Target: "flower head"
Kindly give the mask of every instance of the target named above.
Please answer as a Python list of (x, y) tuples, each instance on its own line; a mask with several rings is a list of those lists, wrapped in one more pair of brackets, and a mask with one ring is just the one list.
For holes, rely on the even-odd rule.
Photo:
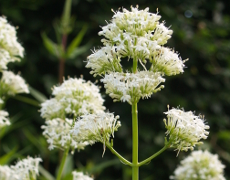
[(160, 23), (159, 20), (162, 17), (157, 14), (150, 13), (148, 8), (142, 10), (138, 10), (138, 7), (131, 7), (131, 12), (124, 8), (120, 11), (116, 12), (112, 18), (111, 23), (108, 23), (106, 26), (102, 27), (102, 31), (98, 33), (105, 38), (101, 40), (105, 46), (98, 50), (94, 51), (94, 53), (88, 57), (88, 62), (86, 66), (87, 67), (92, 69), (91, 73), (98, 75), (102, 75), (107, 73), (116, 72), (126, 72), (122, 68), (120, 63), (122, 59), (136, 59), (139, 61), (139, 65), (143, 66), (146, 70), (145, 64), (148, 60), (152, 65), (150, 70), (156, 72), (160, 72), (164, 74), (169, 76), (178, 74), (183, 72), (184, 63), (173, 50), (163, 47), (171, 37), (173, 31), (166, 27), (164, 23)]
[(218, 158), (218, 155), (214, 155), (208, 152), (209, 151), (204, 151), (198, 150), (200, 151), (196, 151), (192, 152), (190, 156), (181, 161), (181, 163), (177, 168), (174, 173), (174, 175), (170, 177), (170, 179), (181, 180), (225, 180), (224, 176), (223, 175), (223, 170), (225, 166), (222, 164)]
[(52, 120), (46, 121), (46, 125), (44, 125), (40, 128), (44, 129), (43, 134), (47, 139), (47, 141), (49, 144), (49, 149), (51, 150), (55, 148), (64, 149), (71, 148), (73, 153), (75, 149), (84, 149), (84, 147), (90, 143), (86, 142), (82, 142), (81, 140), (77, 141), (74, 140), (70, 134), (71, 127), (73, 123), (73, 120), (69, 119), (66, 118), (65, 120), (59, 119), (61, 118), (57, 118)]
[(23, 57), (24, 49), (18, 42), (17, 40), (15, 27), (11, 26), (7, 21), (5, 17), (0, 17), (0, 70), (3, 69), (7, 69), (6, 65), (9, 62), (21, 60), (17, 57)]
[(70, 79), (66, 80), (59, 86), (54, 87), (53, 92), (54, 97), (49, 100), (48, 100), (41, 104), (42, 108), (41, 109), (41, 116), (47, 120), (50, 120), (55, 118), (59, 118), (64, 119), (67, 117), (76, 117), (86, 113), (90, 113), (101, 112), (106, 108), (103, 105), (104, 100), (102, 98), (99, 92), (99, 88), (92, 83), (90, 82), (86, 82), (82, 79), (72, 78), (68, 78)]
[(195, 145), (198, 145), (203, 143), (199, 141), (202, 139), (206, 139), (209, 133), (207, 130), (210, 127), (207, 125), (205, 125), (204, 121), (201, 116), (197, 116), (195, 115), (190, 111), (186, 112), (182, 110), (173, 108), (164, 113), (167, 115), (167, 119), (168, 120), (164, 119), (165, 126), (167, 130), (166, 133), (167, 137), (168, 135), (168, 140), (170, 143), (170, 147), (175, 148), (178, 150), (178, 154), (180, 151), (187, 151), (188, 149), (193, 150)]
[[(173, 31), (166, 27), (164, 23), (159, 22), (161, 15), (150, 13), (148, 8), (139, 11), (138, 7), (131, 7), (131, 12), (124, 8), (120, 11), (114, 12), (112, 19), (106, 26), (102, 27), (102, 31), (98, 34), (105, 37), (101, 40), (104, 46), (100, 49), (96, 50), (88, 57), (88, 61), (86, 67), (92, 69), (91, 72), (94, 76), (98, 75), (105, 76), (102, 80), (105, 84), (106, 92), (116, 101), (126, 101), (130, 103), (137, 102), (140, 98), (151, 96), (152, 93), (160, 90), (163, 86), (157, 87), (160, 83), (164, 82), (164, 75), (170, 76), (182, 73), (184, 72), (184, 62), (174, 50), (164, 47), (164, 46), (171, 37)], [(124, 69), (121, 62), (126, 60), (133, 61), (133, 73), (128, 69)], [(147, 72), (142, 72), (143, 70)], [(147, 86), (145, 90), (145, 85)]]
[(131, 104), (134, 102), (138, 102), (140, 98), (147, 98), (151, 96), (151, 94), (160, 90), (164, 87), (163, 85), (159, 86), (160, 83), (165, 81), (166, 80), (162, 77), (160, 73), (156, 73), (147, 71), (141, 71), (134, 74), (135, 73), (117, 73), (119, 72), (114, 73), (106, 74), (104, 78), (101, 80), (105, 85), (107, 95), (108, 93), (114, 100), (115, 101), (121, 101), (125, 102), (126, 101), (130, 103)]
[(16, 165), (12, 166), (0, 166), (0, 179), (3, 180), (32, 180), (30, 179), (36, 180), (36, 176), (40, 173), (39, 172), (38, 168), (39, 164), (42, 160), (41, 158), (33, 158), (29, 157), (27, 158), (17, 162)]
[(15, 75), (13, 72), (9, 71), (3, 71), (2, 73), (2, 77), (0, 81), (1, 93), (4, 94), (11, 96), (13, 96), (19, 93), (29, 93), (29, 90), (27, 84), (26, 84), (24, 79), (18, 75)]
[(6, 117), (9, 115), (8, 112), (4, 111), (5, 110), (0, 110), (0, 128), (2, 128), (2, 127), (10, 125), (10, 122), (8, 118)]
[(117, 131), (118, 129), (121, 125), (120, 121), (116, 120), (120, 117), (118, 116), (114, 117), (114, 113), (98, 113), (96, 114), (85, 114), (78, 118), (72, 130), (71, 129), (71, 133), (73, 137), (76, 141), (83, 141), (90, 142), (90, 144), (92, 144), (96, 142), (100, 142), (104, 144), (104, 152), (105, 150), (105, 143), (110, 141), (110, 136), (114, 137), (114, 131)]
[(89, 177), (90, 176), (85, 175), (81, 172), (72, 171), (74, 172), (72, 172), (73, 176), (73, 180), (93, 180), (93, 178)]

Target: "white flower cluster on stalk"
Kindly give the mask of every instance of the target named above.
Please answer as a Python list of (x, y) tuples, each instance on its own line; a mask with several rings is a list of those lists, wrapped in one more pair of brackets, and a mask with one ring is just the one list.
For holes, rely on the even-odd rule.
[(203, 151), (199, 150), (200, 151), (195, 151), (191, 153), (192, 154), (183, 160), (182, 160), (180, 164), (174, 172), (174, 175), (170, 177), (170, 179), (181, 180), (225, 180), (224, 176), (223, 175), (223, 171), (225, 166), (222, 164), (218, 158), (218, 154), (214, 155), (207, 151)]
[(160, 90), (165, 87), (163, 85), (159, 86), (160, 83), (165, 81), (165, 80), (159, 73), (155, 73), (148, 71), (139, 71), (141, 72), (133, 73), (117, 73), (117, 72), (106, 75), (102, 80), (102, 81), (105, 85), (107, 95), (108, 93), (114, 100), (115, 101), (121, 101), (125, 102), (126, 101), (130, 103), (138, 101), (141, 98), (146, 98), (150, 97), (153, 92), (161, 91)]
[(193, 114), (194, 113), (190, 111), (186, 112), (182, 110), (173, 108), (164, 113), (167, 115), (167, 119), (164, 119), (165, 126), (167, 130), (166, 132), (166, 136), (168, 136), (168, 140), (167, 140), (172, 148), (176, 148), (177, 151), (178, 149), (178, 153), (181, 151), (193, 150), (195, 146), (195, 145), (199, 145), (203, 143), (199, 141), (202, 139), (206, 139), (209, 133), (207, 130), (208, 128), (209, 130), (209, 126), (205, 124), (204, 120), (201, 116), (197, 116)]
[(74, 172), (72, 172), (73, 176), (73, 180), (93, 180), (93, 178), (89, 177), (90, 176), (85, 175), (81, 172), (72, 171)]
[(53, 90), (52, 94), (54, 97), (49, 100), (48, 100), (41, 104), (42, 108), (41, 109), (41, 116), (47, 120), (51, 120), (57, 118), (65, 119), (66, 118), (71, 117), (75, 118), (82, 114), (99, 112), (103, 112), (105, 108), (103, 105), (104, 100), (102, 98), (99, 92), (99, 88), (97, 86), (90, 82), (84, 82), (86, 81), (82, 79), (72, 78), (68, 78), (70, 79), (66, 80), (59, 86), (54, 87)]
[(83, 115), (78, 118), (76, 123), (71, 131), (72, 136), (73, 134), (73, 139), (77, 140), (78, 141), (88, 142), (92, 144), (96, 142), (100, 142), (104, 144), (104, 153), (105, 151), (105, 143), (110, 141), (110, 136), (114, 137), (114, 131), (117, 131), (118, 129), (121, 125), (120, 121), (116, 120), (120, 117), (118, 116), (114, 117), (114, 113), (106, 113), (102, 112), (104, 113), (89, 114)]
[(49, 144), (49, 150), (56, 148), (62, 149), (71, 149), (73, 153), (75, 149), (84, 149), (85, 146), (89, 144), (93, 144), (96, 142), (102, 142), (105, 146), (105, 142), (109, 141), (111, 136), (113, 136), (114, 131), (116, 131), (120, 125), (120, 122), (115, 121), (119, 118), (114, 116), (112, 113), (104, 113), (105, 108), (103, 105), (104, 100), (102, 98), (99, 92), (99, 88), (91, 82), (86, 82), (82, 79), (70, 78), (64, 81), (62, 85), (53, 88), (53, 93), (52, 93), (54, 97), (48, 100), (41, 104), (41, 116), (46, 119), (46, 124), (41, 127), (44, 129), (43, 134), (46, 137)]
[[(134, 101), (136, 102), (141, 98), (145, 98), (151, 96), (151, 94), (160, 90), (164, 86), (158, 86), (161, 82), (165, 82), (163, 76), (167, 75), (169, 76), (183, 73), (184, 61), (179, 57), (177, 53), (173, 50), (164, 46), (171, 37), (172, 31), (165, 27), (165, 23), (160, 23), (158, 19), (162, 18), (158, 14), (150, 13), (148, 8), (142, 10), (138, 10), (138, 7), (131, 7), (131, 12), (124, 8), (122, 12), (113, 12), (115, 13), (110, 23), (103, 27), (99, 34), (105, 37), (105, 38), (101, 40), (104, 46), (100, 49), (94, 50), (93, 54), (88, 57), (87, 67), (92, 69), (91, 73), (95, 75), (101, 75), (105, 77), (101, 80), (106, 84), (107, 93), (116, 101), (128, 101), (131, 105)], [(137, 63), (137, 71), (133, 72), (123, 69), (122, 65), (122, 61), (132, 59), (134, 64)], [(130, 93), (133, 89), (140, 92), (139, 97), (134, 97), (137, 93)], [(132, 78), (130, 83), (129, 79), (124, 78), (128, 76), (133, 77), (129, 74), (137, 74)], [(143, 84), (152, 88), (146, 88), (144, 93), (142, 95), (143, 88)], [(149, 78), (155, 78), (151, 82)], [(131, 84), (135, 84), (135, 88)]]
[(7, 69), (7, 64), (10, 62), (18, 61), (21, 59), (18, 57), (23, 57), (24, 49), (17, 40), (16, 31), (15, 27), (11, 26), (7, 21), (5, 17), (0, 17), (0, 71), (4, 69)]
[(38, 177), (39, 172), (38, 167), (39, 169), (39, 163), (43, 160), (40, 158), (33, 158), (29, 157), (27, 158), (22, 160), (16, 163), (16, 165), (12, 166), (0, 166), (0, 179), (3, 180), (32, 180), (30, 179), (36, 180), (37, 175)]
[(62, 120), (62, 119), (57, 118), (55, 119), (44, 122), (47, 124), (45, 125), (44, 125), (40, 128), (44, 129), (43, 134), (47, 139), (47, 141), (49, 144), (49, 149), (51, 150), (57, 147), (60, 149), (65, 149), (69, 148), (73, 150), (73, 151), (76, 149), (81, 150), (79, 149), (84, 149), (84, 147), (90, 143), (86, 142), (82, 142), (81, 140), (77, 141), (74, 140), (70, 134), (71, 129), (73, 122), (73, 120), (69, 119)]

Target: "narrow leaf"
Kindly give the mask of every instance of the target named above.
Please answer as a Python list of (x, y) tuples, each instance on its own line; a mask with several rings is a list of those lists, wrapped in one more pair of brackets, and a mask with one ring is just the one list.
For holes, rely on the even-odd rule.
[(77, 47), (79, 46), (87, 30), (87, 25), (84, 25), (81, 30), (78, 34), (72, 41), (68, 47), (67, 50), (67, 56), (68, 58), (71, 53), (72, 55), (72, 53), (76, 48)]
[(49, 53), (58, 58), (60, 58), (60, 55), (62, 51), (61, 47), (59, 46), (47, 37), (47, 36), (44, 32), (41, 34), (43, 41), (43, 43), (45, 47), (48, 51)]
[[(89, 42), (88, 44), (84, 45), (85, 46), (78, 47), (74, 49), (73, 50), (67, 57), (67, 59), (73, 59), (75, 62), (75, 58), (80, 55), (89, 50), (90, 46)], [(67, 60), (70, 61), (72, 60)]]
[(41, 103), (47, 100), (46, 96), (40, 92), (30, 86), (29, 88), (30, 92), (30, 93), (35, 99)]
[(13, 159), (16, 152), (18, 148), (16, 147), (13, 148), (13, 149), (6, 154), (0, 157), (0, 164), (2, 165), (6, 164), (12, 160), (10, 159)]

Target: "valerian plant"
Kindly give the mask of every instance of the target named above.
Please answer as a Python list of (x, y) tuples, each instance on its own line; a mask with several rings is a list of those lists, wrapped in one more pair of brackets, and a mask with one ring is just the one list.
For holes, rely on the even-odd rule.
[[(49, 145), (49, 150), (58, 149), (64, 152), (59, 168), (56, 179), (61, 180), (64, 167), (68, 154), (77, 151), (83, 150), (88, 145), (92, 145), (97, 142), (102, 143), (102, 157), (107, 147), (124, 164), (132, 168), (132, 180), (139, 180), (139, 168), (148, 163), (167, 149), (172, 148), (177, 151), (177, 155), (182, 151), (194, 150), (195, 146), (202, 144), (202, 140), (207, 138), (209, 134), (209, 127), (205, 121), (204, 116), (196, 115), (191, 111), (186, 111), (181, 108), (170, 108), (164, 113), (166, 117), (163, 121), (166, 129), (165, 136), (165, 145), (157, 152), (149, 155), (149, 157), (141, 161), (139, 160), (138, 143), (138, 131), (142, 129), (138, 125), (138, 102), (142, 99), (147, 99), (154, 93), (158, 93), (164, 88), (163, 84), (168, 76), (178, 75), (184, 72), (185, 62), (174, 49), (164, 46), (171, 37), (173, 31), (166, 27), (164, 22), (160, 22), (161, 17), (158, 13), (150, 13), (148, 8), (139, 11), (138, 7), (131, 7), (131, 11), (124, 8), (120, 11), (114, 12), (112, 19), (98, 34), (103, 37), (102, 41), (103, 45), (100, 49), (94, 50), (92, 54), (88, 57), (86, 67), (91, 69), (91, 73), (95, 76), (100, 76), (108, 95), (115, 101), (127, 102), (131, 106), (132, 120), (132, 159), (128, 160), (116, 151), (113, 146), (115, 134), (114, 133), (120, 129), (122, 124), (119, 120), (119, 116), (114, 113), (109, 112), (103, 105), (104, 101), (99, 91), (99, 87), (92, 83), (81, 78), (69, 78), (62, 83), (52, 88), (52, 97), (41, 104), (40, 112), (45, 121), (41, 128), (46, 139)], [(15, 28), (8, 24), (5, 18), (0, 18), (0, 70), (1, 74), (0, 87), (0, 128), (10, 125), (9, 115), (4, 109), (4, 104), (8, 97), (14, 96), (18, 93), (29, 93), (28, 87), (23, 79), (19, 76), (7, 70), (7, 64), (21, 59), (18, 57), (23, 57), (23, 49), (17, 41)], [(218, 160), (217, 155), (212, 155), (206, 151), (194, 151), (191, 156), (183, 160), (170, 178), (173, 179), (187, 179), (191, 180), (208, 179), (219, 179), (224, 180), (223, 173), (224, 165)], [(0, 166), (0, 179), (9, 180), (19, 179), (26, 180), (35, 180), (39, 174), (38, 170), (38, 166), (42, 158), (28, 158), (20, 161), (13, 166)], [(72, 173), (73, 180), (92, 180), (93, 178), (80, 172), (74, 171)], [(132, 62), (132, 68), (125, 68), (122, 64), (126, 61)], [(213, 164), (218, 168), (213, 168)]]
[[(174, 108), (164, 113), (168, 116), (164, 121), (166, 129), (165, 146), (158, 152), (143, 161), (139, 162), (138, 153), (138, 103), (141, 98), (145, 99), (164, 88), (165, 77), (180, 74), (184, 72), (184, 64), (186, 60), (182, 60), (179, 56), (177, 52), (170, 48), (164, 46), (171, 37), (173, 31), (166, 27), (164, 22), (159, 21), (161, 17), (158, 13), (150, 13), (148, 8), (139, 11), (138, 7), (131, 7), (131, 12), (124, 8), (120, 11), (114, 12), (112, 19), (98, 34), (105, 37), (101, 40), (104, 46), (98, 50), (94, 50), (93, 54), (88, 57), (88, 61), (86, 67), (92, 69), (91, 73), (102, 77), (101, 81), (103, 82), (107, 93), (115, 101), (128, 102), (132, 108), (132, 136), (133, 140), (132, 151), (132, 162), (128, 161), (115, 151), (111, 142), (107, 141), (106, 144), (110, 150), (132, 168), (132, 180), (139, 180), (139, 167), (147, 163), (157, 156), (165, 150), (171, 148), (181, 151), (193, 150), (196, 145), (202, 144), (201, 139), (207, 139), (209, 126), (207, 125), (202, 117), (194, 115), (191, 111), (187, 112), (183, 110)], [(132, 70), (122, 67), (122, 62), (128, 60), (132, 62)]]

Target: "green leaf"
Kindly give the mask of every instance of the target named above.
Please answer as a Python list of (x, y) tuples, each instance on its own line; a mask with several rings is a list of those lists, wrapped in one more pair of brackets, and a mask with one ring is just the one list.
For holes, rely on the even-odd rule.
[(30, 93), (35, 99), (41, 103), (47, 100), (46, 96), (40, 92), (30, 86), (29, 89)]
[(61, 25), (63, 29), (63, 34), (68, 34), (71, 30), (70, 26), (70, 22), (71, 8), (72, 0), (65, 0), (65, 5), (63, 11), (63, 13), (61, 19)]
[[(76, 59), (75, 58), (80, 55), (89, 50), (90, 46), (91, 46), (89, 42), (88, 44), (84, 45), (85, 46), (78, 47), (74, 49), (73, 50), (67, 57), (67, 59), (71, 59), (75, 61)], [(67, 60), (70, 61), (72, 60)]]
[(0, 164), (2, 165), (7, 164), (10, 160), (11, 162), (11, 158), (12, 160), (14, 156), (17, 151), (17, 149), (19, 148), (15, 147), (13, 149), (6, 154), (4, 156), (0, 157)]
[(87, 30), (87, 25), (84, 25), (82, 28), (82, 29), (78, 34), (72, 41), (68, 47), (67, 50), (67, 55), (66, 53), (67, 58), (70, 57), (74, 50), (75, 51), (76, 49), (80, 44)]
[(62, 56), (63, 52), (63, 51), (60, 45), (59, 45), (55, 43), (47, 37), (47, 36), (44, 32), (41, 34), (43, 41), (43, 43), (45, 47), (48, 51), (49, 53), (58, 58), (60, 58)]

